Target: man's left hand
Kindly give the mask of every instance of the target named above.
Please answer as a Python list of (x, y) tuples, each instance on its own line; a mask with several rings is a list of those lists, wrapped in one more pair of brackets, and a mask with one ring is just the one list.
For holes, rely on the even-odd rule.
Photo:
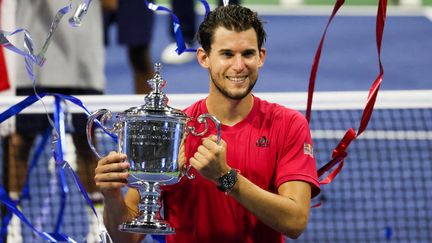
[(213, 135), (202, 139), (202, 145), (199, 146), (196, 153), (190, 159), (190, 163), (201, 175), (210, 180), (218, 184), (218, 179), (225, 174), (230, 170), (226, 160), (226, 145), (225, 141), (221, 139), (220, 144), (217, 143), (217, 136)]

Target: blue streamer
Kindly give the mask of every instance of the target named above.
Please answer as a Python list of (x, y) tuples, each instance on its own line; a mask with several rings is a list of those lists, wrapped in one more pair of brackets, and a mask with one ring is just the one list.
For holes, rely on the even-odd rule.
[(204, 7), (205, 9), (205, 17), (207, 16), (210, 11), (210, 7), (207, 1), (205, 0), (199, 0)]
[(65, 163), (62, 168), (66, 168), (73, 176), (73, 178), (81, 193), (88, 204), (91, 208), (93, 212), (99, 220), (99, 218), (95, 208), (89, 196), (88, 195), (79, 179), (78, 175), (76, 173), (72, 168), (69, 163)]
[(53, 129), (49, 128), (44, 132), (44, 133), (39, 143), (36, 147), (36, 149), (29, 167), (23, 189), (19, 200), (18, 201), (18, 206), (22, 200), (25, 199), (30, 199), (29, 188), (29, 180), (31, 172), (33, 171), (37, 164), (50, 135)]
[[(12, 106), (5, 111), (0, 114), (0, 123), (19, 113), (26, 108), (34, 103), (40, 99), (35, 95), (32, 95), (25, 98), (25, 99), (15, 105)], [(47, 94), (43, 93), (38, 95), (41, 97), (43, 97)]]
[(52, 237), (57, 241), (62, 242), (66, 242), (77, 243), (77, 242), (68, 236), (64, 234), (58, 233), (50, 233), (49, 235)]
[[(44, 147), (51, 133), (51, 128), (49, 128), (44, 134), (41, 140), (37, 146), (33, 157), (28, 170), (23, 188), (21, 194), (16, 203), (16, 205), (20, 205), (23, 199), (30, 199), (29, 188), (29, 178), (33, 170), (36, 166), (40, 156), (42, 154), (43, 150)], [(2, 232), (1, 234), (4, 238), (7, 234), (7, 226), (8, 226), (12, 216), (12, 214), (9, 210), (3, 219), (2, 224)]]
[[(64, 115), (60, 105), (60, 100), (69, 100), (83, 108), (87, 115), (91, 114), (85, 107), (80, 100), (74, 97), (57, 94), (50, 94), (56, 97), (55, 107), (56, 107), (54, 114), (55, 125), (47, 114), (49, 122), (56, 132), (54, 142), (57, 148), (53, 148), (53, 156), (56, 162), (56, 166), (61, 189), (61, 205), (54, 233), (50, 234), (37, 231), (30, 222), (25, 219), (24, 215), (19, 216), (20, 211), (15, 207), (21, 200), (29, 196), (28, 178), (40, 155), (39, 147), (43, 148), (48, 136), (42, 140), (32, 161), (20, 199), (16, 203), (11, 200), (4, 189), (0, 186), (5, 195), (1, 201), (7, 205), (10, 210), (4, 218), (1, 231), (2, 236), (7, 235), (7, 227), (11, 218), (11, 211), (18, 215), (23, 222), (24, 222), (42, 237), (52, 242), (61, 241), (76, 242), (66, 235), (59, 233), (59, 231), (63, 217), (68, 189), (64, 169), (65, 166), (71, 170), (76, 184), (97, 218), (99, 218), (92, 203), (77, 176), (70, 166), (63, 158), (63, 144), (62, 137), (64, 137)], [(64, 15), (70, 11), (71, 7), (71, 2), (69, 5), (59, 10), (51, 24), (49, 32), (41, 51), (36, 55), (34, 52), (32, 39), (28, 31), (24, 29), (18, 29), (12, 32), (0, 31), (0, 45), (24, 57), (26, 71), (33, 84), (35, 95), (30, 96), (0, 114), (0, 123), (9, 118), (19, 113), (24, 109), (38, 100), (45, 106), (42, 99), (46, 94), (38, 94), (36, 91), (36, 79), (34, 73), (34, 64), (42, 67), (45, 62), (45, 55), (51, 41), (52, 37)], [(80, 26), (83, 18), (86, 14), (92, 0), (83, 0), (83, 3), (79, 5), (73, 17), (69, 18), (69, 24), (75, 27)], [(11, 43), (7, 38), (18, 34), (24, 33), (24, 50), (18, 48)], [(110, 136), (116, 139), (116, 136), (110, 133), (104, 129)], [(98, 120), (96, 124), (100, 125)]]
[[(43, 150), (44, 147), (51, 133), (51, 128), (50, 128), (46, 130), (47, 131), (43, 134), (42, 138), (37, 145), (31, 162), (27, 173), (23, 188), (21, 194), (16, 203), (16, 205), (20, 205), (23, 199), (30, 199), (29, 188), (29, 178), (33, 170), (36, 166), (40, 156), (42, 154)], [(12, 212), (8, 210), (6, 214), (3, 218), (2, 223), (1, 234), (0, 236), (3, 240), (7, 235), (7, 228), (9, 224), (12, 217)]]
[(63, 138), (65, 137), (64, 118), (64, 113), (60, 103), (61, 101), (57, 96), (55, 99), (55, 105), (54, 120), (55, 128), (58, 133), (58, 138), (54, 142), (56, 146), (53, 146), (53, 154), (56, 164), (56, 169), (59, 181), (61, 191), (60, 192), (61, 199), (60, 202), (60, 206), (55, 227), (54, 233), (59, 233), (61, 225), (63, 221), (64, 212), (67, 198), (67, 194), (69, 191), (64, 171), (62, 167), (63, 163), (65, 163), (63, 155), (64, 147)]
[[(62, 99), (62, 100), (66, 100), (78, 106), (83, 109), (87, 116), (89, 116), (91, 113), (89, 111), (82, 102), (82, 101), (77, 98), (73, 96), (54, 93), (50, 94), (53, 95)], [(95, 122), (99, 127), (117, 143), (117, 135), (112, 133), (105, 129), (105, 127), (101, 125), (101, 124), (96, 118)]]
[(57, 242), (57, 240), (52, 236), (48, 233), (37, 230), (27, 219), (22, 213), (16, 206), (16, 204), (7, 194), (7, 193), (4, 188), (0, 185), (0, 201), (11, 211), (24, 223), (29, 227), (36, 233), (41, 237), (51, 242)]
[[(70, 164), (63, 160), (63, 158), (57, 158), (56, 162), (57, 161), (59, 161), (58, 165), (61, 166), (62, 170), (66, 167), (70, 173), (71, 172), (73, 176), (74, 181), (87, 203), (91, 208), (95, 216), (99, 219), (95, 208), (83, 186), (79, 179), (78, 175), (75, 172), (71, 167)], [(60, 94), (54, 94), (52, 95), (56, 96), (56, 101), (65, 100), (69, 101), (83, 109), (87, 115), (90, 115), (90, 113), (81, 100), (73, 96), (64, 95)], [(116, 141), (117, 140), (116, 136), (110, 133), (106, 133), (111, 136), (115, 136)], [(61, 107), (59, 104), (59, 109), (57, 110), (61, 111)], [(96, 123), (100, 125), (99, 121)], [(99, 126), (102, 127), (104, 126)], [(60, 138), (62, 137), (61, 135)]]
[[(20, 102), (12, 106), (2, 113), (0, 113), (0, 123), (10, 118), (11, 117), (16, 115), (29, 106), (33, 104), (40, 99), (48, 95), (49, 96), (53, 96), (58, 97), (64, 100), (66, 100), (82, 108), (87, 116), (91, 114), (90, 113), (89, 111), (82, 102), (82, 101), (77, 98), (73, 96), (66, 95), (55, 93), (40, 93), (37, 95), (30, 95)], [(100, 127), (110, 136), (116, 141), (117, 141), (117, 136), (105, 130), (103, 126), (101, 125), (99, 121), (96, 120), (96, 124)]]
[(64, 112), (61, 106), (61, 101), (59, 97), (55, 96), (55, 102), (54, 106), (55, 108), (53, 116), (54, 118), (54, 122), (55, 128), (58, 134), (58, 137), (56, 141), (54, 141), (57, 150), (53, 150), (54, 160), (55, 158), (56, 165), (63, 163), (64, 159), (63, 154), (64, 148), (63, 139), (61, 139), (65, 137)]
[[(177, 46), (177, 47), (176, 51), (178, 55), (182, 54), (184, 52), (196, 52), (196, 48), (187, 48), (184, 39), (181, 29), (180, 21), (179, 20), (177, 16), (169, 9), (163, 6), (158, 5), (153, 3), (149, 3), (147, 0), (143, 0), (148, 9), (149, 9), (155, 12), (157, 11), (161, 11), (169, 13), (171, 15), (173, 22), (173, 26), (174, 34)], [(205, 9), (205, 17), (210, 12), (210, 8), (208, 2), (205, 0), (198, 0), (201, 2)]]
[(67, 197), (68, 190), (65, 172), (65, 168), (72, 173), (74, 181), (85, 200), (92, 210), (97, 219), (99, 220), (96, 210), (88, 195), (78, 177), (67, 161), (64, 161), (63, 154), (63, 138), (65, 137), (64, 120), (64, 114), (60, 102), (64, 100), (67, 100), (81, 107), (85, 110), (87, 115), (89, 115), (88, 111), (80, 100), (75, 97), (59, 94), (52, 94), (56, 97), (55, 108), (54, 121), (56, 128), (59, 132), (59, 134), (56, 148), (59, 151), (53, 151), (55, 159), (61, 188), (62, 188), (61, 195), (61, 205), (60, 210), (55, 229), (55, 233), (58, 233), (62, 223), (63, 219), (63, 214)]
[(12, 213), (9, 209), (4, 216), (2, 220), (2, 225), (0, 235), (0, 243), (4, 242), (3, 241), (7, 236), (7, 229), (10, 221), (12, 217)]
[[(48, 95), (55, 97), (55, 106), (56, 108), (54, 114), (55, 126), (58, 136), (55, 142), (55, 149), (53, 149), (53, 156), (56, 162), (57, 172), (61, 189), (61, 205), (55, 228), (55, 232), (51, 234), (43, 232), (43, 235), (48, 235), (53, 242), (60, 241), (76, 242), (74, 240), (66, 235), (59, 233), (66, 201), (66, 195), (69, 190), (66, 181), (65, 168), (72, 173), (74, 181), (79, 190), (96, 217), (99, 220), (96, 210), (88, 195), (78, 177), (70, 166), (63, 158), (63, 150), (62, 145), (64, 144), (62, 139), (64, 136), (64, 124), (62, 125), (64, 118), (62, 114), (63, 112), (60, 103), (62, 100), (68, 101), (82, 108), (88, 116), (90, 113), (81, 100), (75, 97), (56, 93), (41, 93), (37, 95), (31, 95), (8, 109), (0, 114), (0, 123), (13, 116), (19, 113), (26, 108), (33, 104), (40, 99)], [(21, 198), (29, 197), (28, 177), (30, 176), (30, 171), (34, 168), (42, 150), (49, 136), (51, 129), (48, 129), (36, 150), (35, 155), (32, 160), (27, 177), (27, 181), (23, 190)], [(2, 226), (2, 234), (5, 235), (7, 230), (7, 226), (10, 220), (11, 215), (7, 214), (4, 219)], [(9, 205), (14, 205), (15, 208), (10, 208), (11, 211), (15, 213), (17, 209), (16, 206), (18, 204), (10, 200)], [(27, 221), (30, 227), (34, 230), (34, 226), (29, 222)], [(115, 134), (108, 133), (111, 137), (116, 138)], [(9, 202), (2, 200), (3, 204)], [(98, 121), (97, 124), (101, 125)]]
[(384, 228), (386, 229), (384, 231), (385, 235), (385, 239), (387, 240), (391, 240), (393, 235), (393, 231), (392, 227), (388, 226)]

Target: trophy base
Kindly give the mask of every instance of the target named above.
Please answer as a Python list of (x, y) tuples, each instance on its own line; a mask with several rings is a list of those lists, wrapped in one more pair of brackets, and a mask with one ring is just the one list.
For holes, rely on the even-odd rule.
[(144, 234), (161, 235), (175, 234), (175, 229), (167, 224), (165, 221), (162, 221), (158, 220), (154, 222), (152, 221), (139, 221), (135, 219), (129, 222), (123, 223), (119, 226), (119, 230), (123, 232), (127, 232)]

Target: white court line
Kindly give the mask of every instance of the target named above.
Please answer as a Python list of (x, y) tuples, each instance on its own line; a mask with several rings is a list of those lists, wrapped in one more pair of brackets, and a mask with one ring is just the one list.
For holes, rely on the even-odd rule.
[[(420, 90), (394, 91), (382, 90), (379, 94), (375, 106), (376, 109), (399, 109), (432, 108), (432, 90)], [(336, 110), (334, 109), (343, 110), (363, 109), (367, 98), (368, 92), (364, 91), (353, 91), (349, 92), (315, 92), (312, 110)], [(109, 109), (114, 112), (120, 112), (125, 110), (132, 106), (140, 105), (144, 103), (144, 95), (93, 95), (91, 96), (75, 96), (85, 104), (90, 111), (94, 111), (98, 109), (105, 108)], [(302, 110), (306, 110), (307, 92), (277, 92), (259, 93), (253, 93), (262, 99), (277, 103), (293, 109)], [(183, 109), (200, 99), (205, 98), (207, 93), (195, 94), (168, 94), (169, 101), (168, 105), (178, 109)], [(25, 96), (16, 96), (4, 97), (0, 96), (0, 113), (17, 103), (25, 98)], [(45, 109), (40, 102), (37, 102), (30, 107), (22, 111), (22, 113), (44, 113)], [(54, 99), (52, 96), (43, 98), (45, 104), (48, 111), (52, 112), (53, 108)], [(75, 113), (83, 113), (82, 109), (72, 104), (68, 103), (68, 112)]]
[(428, 8), (424, 8), (424, 16), (430, 20), (432, 23), (432, 7), (426, 7)]
[[(358, 139), (366, 139), (370, 140), (374, 139), (379, 140), (432, 140), (432, 131), (428, 131), (402, 130), (367, 130), (359, 136)], [(340, 140), (345, 134), (347, 130), (312, 130), (311, 133), (313, 139), (335, 139)]]

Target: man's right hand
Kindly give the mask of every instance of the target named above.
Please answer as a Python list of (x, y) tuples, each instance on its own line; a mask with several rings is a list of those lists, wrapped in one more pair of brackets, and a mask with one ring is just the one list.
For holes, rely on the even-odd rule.
[(94, 177), (96, 185), (105, 197), (108, 196), (117, 196), (121, 193), (120, 188), (127, 185), (127, 179), (129, 175), (127, 171), (129, 168), (129, 163), (125, 162), (126, 158), (126, 155), (114, 152), (110, 152), (107, 156), (99, 160), (97, 166), (95, 170), (95, 177)]

